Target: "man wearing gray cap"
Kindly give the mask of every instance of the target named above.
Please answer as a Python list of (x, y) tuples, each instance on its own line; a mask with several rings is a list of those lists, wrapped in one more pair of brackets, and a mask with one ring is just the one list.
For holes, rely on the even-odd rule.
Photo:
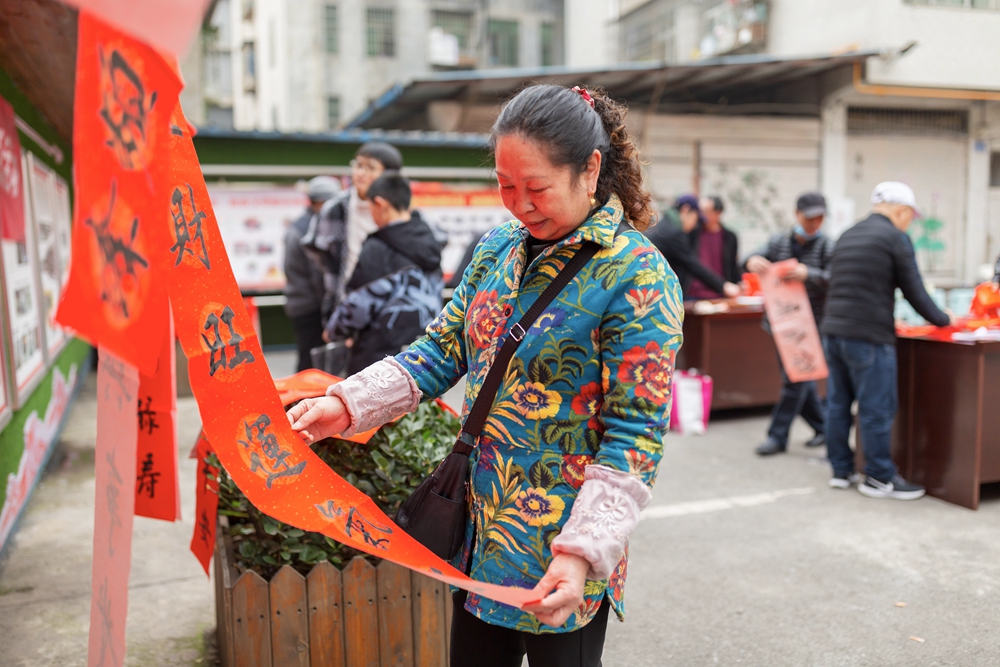
[(846, 489), (861, 479), (854, 471), (854, 457), (848, 445), (848, 435), (852, 422), (851, 405), (857, 399), (861, 440), (866, 462), (866, 480), (857, 487), (860, 492), (868, 497), (910, 500), (924, 496), (925, 488), (902, 479), (890, 455), (891, 431), (898, 405), (894, 312), (896, 287), (900, 288), (904, 296), (919, 314), (934, 325), (947, 326), (952, 319), (937, 307), (926, 292), (917, 266), (912, 242), (905, 233), (915, 216), (921, 216), (911, 187), (899, 182), (883, 182), (876, 186), (872, 195), (873, 210), (869, 216), (844, 232), (838, 241), (830, 265), (830, 281), (825, 312), (820, 329), (830, 373), (828, 380), (827, 450), (833, 471), (830, 487)]
[(328, 176), (317, 176), (309, 181), (307, 188), (309, 204), (304, 213), (287, 228), (285, 240), (284, 270), (287, 282), (283, 291), (286, 298), (284, 309), (293, 324), (298, 354), (298, 372), (312, 367), (310, 349), (324, 345), (322, 335), (325, 323), (321, 311), (325, 292), (323, 271), (307, 255), (300, 242), (309, 227), (312, 217), (318, 213), (324, 203), (339, 193), (341, 189), (339, 181)]

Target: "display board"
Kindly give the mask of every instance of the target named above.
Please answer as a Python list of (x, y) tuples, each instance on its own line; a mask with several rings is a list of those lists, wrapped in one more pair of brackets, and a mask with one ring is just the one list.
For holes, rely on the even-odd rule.
[(60, 296), (63, 276), (62, 262), (58, 243), (60, 207), (56, 200), (55, 180), (56, 176), (47, 166), (29, 154), (28, 163), (29, 180), (32, 205), (35, 259), (39, 270), (39, 303), (44, 336), (44, 345), (48, 359), (54, 359), (66, 342), (66, 332), (54, 320)]
[(287, 227), (303, 213), (309, 201), (305, 194), (291, 188), (279, 188), (250, 190), (221, 185), (209, 186), (209, 195), (218, 220), (220, 230), (238, 285), (242, 291), (279, 291), (285, 286), (284, 263), (284, 237)]
[[(32, 224), (25, 224), (25, 243), (5, 240), (0, 241), (3, 259), (4, 285), (6, 292), (6, 337), (9, 342), (11, 370), (13, 377), (13, 402), (18, 408), (46, 373), (42, 337), (42, 331), (36, 275), (38, 268), (33, 249), (34, 231)], [(25, 197), (25, 220), (31, 222), (30, 197)], [(22, 175), (27, 183), (27, 159), (22, 158)]]
[(65, 285), (69, 275), (72, 245), (72, 209), (70, 201), (69, 188), (66, 182), (59, 175), (54, 175), (53, 187), (54, 191), (54, 199), (56, 210), (56, 244), (58, 249), (61, 268), (60, 285)]

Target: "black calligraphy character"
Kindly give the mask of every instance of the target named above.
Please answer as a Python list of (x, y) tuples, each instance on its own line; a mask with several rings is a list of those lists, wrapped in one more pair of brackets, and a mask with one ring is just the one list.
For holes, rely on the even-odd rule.
[[(117, 386), (117, 390), (114, 394), (120, 411), (123, 405), (123, 400), (132, 401), (130, 394), (125, 386), (124, 365), (120, 362), (111, 358), (101, 359), (102, 368), (104, 372)], [(105, 384), (105, 400), (111, 400), (111, 395), (112, 383)]]
[(779, 299), (775, 299), (775, 313), (776, 317), (781, 318), (795, 313), (800, 310), (800, 304), (792, 302), (785, 302)]
[[(207, 215), (203, 211), (199, 211), (195, 202), (191, 185), (186, 183), (193, 218), (189, 221), (185, 217), (184, 202), (184, 195), (180, 188), (175, 188), (171, 200), (171, 215), (173, 219), (176, 242), (170, 249), (171, 252), (178, 252), (175, 266), (179, 266), (186, 252), (202, 262), (206, 269), (211, 269), (201, 223)], [(193, 244), (200, 243), (200, 254), (188, 247), (189, 243)]]
[(305, 468), (308, 461), (304, 460), (293, 466), (289, 466), (287, 459), (292, 453), (281, 447), (275, 435), (266, 431), (272, 423), (269, 415), (263, 414), (251, 425), (244, 422), (247, 441), (238, 441), (245, 449), (250, 450), (256, 440), (266, 460), (270, 460), (270, 466), (264, 464), (258, 452), (251, 450), (250, 455), (251, 464), (250, 472), (255, 473), (260, 469), (267, 475), (266, 485), (269, 490), (274, 481), (283, 477), (291, 477), (299, 475)]
[(120, 494), (120, 487), (124, 483), (123, 479), (117, 470), (114, 459), (114, 452), (106, 452), (106, 459), (109, 469), (108, 481), (105, 490), (109, 516), (109, 542), (108, 547), (110, 556), (114, 556), (113, 534), (116, 527), (121, 528), (122, 522), (119, 513), (119, 509), (118, 498)]
[(199, 522), (200, 538), (203, 543), (207, 545), (210, 545), (209, 539), (211, 535), (211, 528), (207, 514), (207, 510), (202, 509)]
[[(222, 312), (221, 318), (214, 313), (209, 315), (204, 326), (205, 330), (213, 329), (215, 342), (210, 341), (205, 334), (201, 334), (203, 339), (210, 351), (210, 376), (214, 376), (215, 372), (222, 367), (232, 369), (243, 363), (253, 363), (255, 359), (254, 355), (249, 350), (240, 350), (240, 344), (245, 339), (233, 328), (233, 319), (235, 314), (230, 307), (226, 306)], [(229, 329), (230, 337), (227, 343), (223, 343), (219, 325), (220, 321)], [(227, 345), (233, 347), (233, 357), (227, 362), (226, 349)], [(218, 352), (218, 359), (215, 358)]]
[(315, 506), (320, 513), (327, 519), (332, 520), (336, 517), (342, 516), (343, 510), (335, 504), (333, 500), (328, 500), (325, 505), (316, 504)]
[(806, 333), (802, 331), (789, 330), (781, 333), (782, 338), (788, 342), (788, 343), (797, 345), (802, 343), (806, 338)]
[(142, 80), (119, 51), (113, 50), (107, 60), (101, 52), (102, 63), (110, 90), (104, 90), (100, 114), (113, 137), (106, 143), (116, 152), (123, 167), (130, 169), (143, 167), (140, 152), (146, 147), (147, 116), (156, 102), (157, 93), (154, 91), (147, 96)]
[(392, 534), (391, 528), (375, 524), (363, 516), (357, 509), (352, 507), (349, 512), (345, 528), (345, 531), (349, 537), (352, 536), (352, 531), (357, 531), (361, 533), (361, 538), (369, 545), (383, 550), (387, 550), (387, 546), (390, 540), (387, 538), (376, 538), (368, 529), (369, 527), (378, 532), (388, 535)]
[[(114, 628), (114, 620), (111, 613), (112, 604), (108, 592), (108, 580), (106, 576), (99, 588), (97, 603), (97, 608), (101, 618), (101, 630), (100, 653), (97, 665), (119, 665), (115, 653)], [(105, 657), (110, 654), (110, 661), (105, 661)]]
[(143, 429), (148, 429), (148, 435), (152, 434), (153, 430), (159, 428), (159, 425), (156, 421), (157, 412), (150, 409), (151, 401), (151, 397), (147, 396), (145, 409), (143, 408), (142, 399), (138, 399), (138, 425), (140, 433)]
[(109, 230), (116, 197), (116, 182), (112, 180), (108, 213), (96, 223), (90, 218), (85, 219), (85, 224), (93, 229), (96, 236), (105, 268), (110, 268), (113, 279), (109, 281), (106, 276), (102, 281), (101, 299), (120, 309), (123, 317), (127, 319), (130, 317), (128, 304), (122, 280), (127, 276), (137, 279), (137, 265), (148, 270), (148, 261), (132, 248), (138, 232), (139, 221), (137, 217), (133, 219), (129, 241), (114, 236)]
[(152, 500), (155, 496), (155, 486), (161, 473), (154, 470), (153, 453), (149, 451), (143, 461), (141, 471), (137, 478), (137, 495), (141, 495), (144, 490), (148, 493), (148, 497)]

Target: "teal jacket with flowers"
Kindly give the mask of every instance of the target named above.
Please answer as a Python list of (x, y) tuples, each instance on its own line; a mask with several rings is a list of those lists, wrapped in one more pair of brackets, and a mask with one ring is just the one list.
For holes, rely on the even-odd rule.
[[(506, 335), (584, 241), (596, 241), (602, 248), (550, 305), (529, 330), (511, 362), (471, 461), (470, 519), (465, 546), (455, 565), (477, 580), (532, 588), (545, 572), (552, 557), (550, 543), (569, 517), (587, 465), (595, 464), (630, 473), (653, 486), (669, 420), (674, 359), (682, 339), (683, 305), (678, 280), (660, 253), (639, 232), (629, 229), (615, 237), (624, 216), (618, 197), (614, 197), (576, 230), (525, 267), (527, 229), (515, 220), (498, 227), (481, 241), (451, 300), (423, 337), (395, 358), (407, 368), (426, 399), (440, 396), (467, 373), (464, 412), (466, 416)], [(535, 633), (572, 631), (588, 623), (608, 595), (619, 618), (624, 618), (623, 592), (627, 555), (608, 581), (587, 581), (583, 606), (560, 628), (543, 627), (532, 614), (470, 593), (465, 608), (488, 623)]]

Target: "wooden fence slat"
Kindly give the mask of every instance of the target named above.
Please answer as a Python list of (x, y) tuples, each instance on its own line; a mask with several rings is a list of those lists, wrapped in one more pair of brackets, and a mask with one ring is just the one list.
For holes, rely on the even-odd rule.
[(233, 618), (233, 645), (232, 664), (241, 667), (272, 667), (271, 652), (271, 636), (270, 627), (271, 621), (268, 584), (255, 572), (251, 570), (243, 573), (232, 588)]
[(324, 561), (314, 566), (307, 577), (307, 590), (309, 614), (309, 643), (312, 667), (345, 667), (344, 648), (344, 618), (342, 604), (342, 585), (341, 572), (328, 561)]
[(345, 655), (346, 663), (352, 667), (379, 667), (379, 616), (377, 608), (377, 585), (375, 568), (362, 557), (356, 555), (343, 571), (343, 611), (344, 615)]
[(310, 667), (308, 614), (306, 582), (305, 578), (289, 565), (284, 565), (272, 578), (269, 585), (271, 618), (272, 652), (273, 667)]
[(230, 667), (230, 660), (226, 649), (229, 636), (229, 626), (227, 616), (231, 602), (228, 589), (223, 585), (222, 568), (222, 563), (225, 559), (224, 552), (224, 544), (222, 536), (223, 527), (217, 526), (215, 551), (212, 565), (213, 581), (216, 599), (216, 622), (217, 646), (221, 667)]
[(448, 663), (450, 666), (450, 651), (451, 639), (452, 621), (454, 610), (454, 601), (450, 586), (445, 585), (445, 637), (446, 653), (449, 657)]
[(414, 571), (411, 575), (411, 588), (413, 619), (414, 664), (418, 667), (446, 667), (448, 650), (445, 641), (445, 605), (448, 592), (446, 585)]
[(409, 569), (388, 561), (382, 561), (377, 569), (379, 631), (381, 667), (413, 667), (413, 638), (411, 588), (411, 578)]
[(239, 576), (234, 563), (234, 554), (228, 517), (220, 515), (217, 528), (217, 544), (221, 535), (221, 549), (215, 553), (220, 570), (220, 578), (223, 591), (222, 605), (223, 609), (224, 636), (218, 636), (220, 656), (223, 660), (223, 667), (236, 667), (233, 657), (234, 653), (234, 639), (233, 628), (235, 623), (233, 610), (232, 589)]

